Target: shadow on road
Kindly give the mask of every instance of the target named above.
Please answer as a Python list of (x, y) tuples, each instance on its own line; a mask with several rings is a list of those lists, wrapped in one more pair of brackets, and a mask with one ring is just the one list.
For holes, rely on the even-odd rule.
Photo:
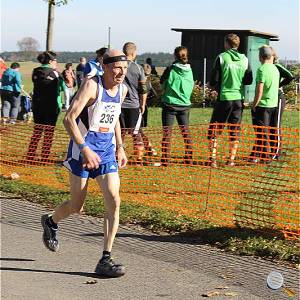
[(28, 261), (36, 261), (33, 259), (27, 259), (23, 258), (25, 259), (21, 258), (2, 258), (1, 256), (0, 261), (25, 261), (23, 262)]
[(44, 273), (63, 274), (65, 274), (75, 276), (79, 276), (92, 278), (103, 279), (107, 279), (109, 278), (103, 277), (102, 277), (94, 273), (86, 272), (71, 272), (47, 270), (36, 269), (24, 268), (20, 268), (4, 267), (0, 267), (0, 270), (3, 271), (8, 271), (25, 272)]
[[(175, 243), (192, 244), (208, 244), (212, 245), (216, 244), (219, 245), (227, 242), (233, 238), (238, 238), (244, 240), (248, 239), (250, 237), (263, 237), (269, 240), (273, 240), (275, 235), (279, 240), (284, 238), (282, 233), (278, 231), (274, 230), (270, 230), (264, 229), (264, 232), (256, 230), (241, 228), (217, 227), (215, 228), (208, 228), (184, 233), (180, 233), (164, 235), (155, 234), (151, 235), (147, 234), (131, 233), (117, 233), (117, 238), (129, 238), (138, 239), (146, 241), (163, 242)], [(79, 236), (88, 237), (103, 237), (103, 233), (95, 232), (88, 233), (83, 233)]]

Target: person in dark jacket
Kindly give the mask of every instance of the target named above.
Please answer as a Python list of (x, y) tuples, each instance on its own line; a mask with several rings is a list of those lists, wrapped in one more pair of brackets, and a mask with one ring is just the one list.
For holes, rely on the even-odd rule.
[(22, 84), (21, 75), (19, 71), (20, 67), (20, 63), (15, 62), (10, 65), (12, 66), (3, 72), (2, 79), (1, 93), (2, 109), (2, 114), (3, 122), (6, 123), (15, 124), (17, 118), (20, 105), (20, 94), (22, 90)]
[(78, 89), (79, 89), (84, 78), (84, 71), (86, 64), (86, 58), (84, 57), (80, 57), (80, 62), (76, 67), (76, 77), (77, 85)]
[(179, 125), (184, 141), (185, 147), (184, 164), (192, 164), (192, 141), (189, 129), (189, 115), (191, 104), (190, 100), (194, 86), (193, 72), (189, 63), (188, 65), (188, 49), (183, 46), (178, 46), (174, 52), (175, 61), (171, 66), (167, 67), (161, 77), (160, 82), (163, 88), (162, 103), (163, 106), (162, 113), (163, 137), (162, 142), (162, 157), (161, 161), (163, 166), (167, 166), (170, 159), (172, 127), (174, 122), (175, 116)]
[(150, 65), (151, 69), (151, 75), (158, 76), (158, 74), (156, 70), (155, 65), (153, 65), (152, 60), (149, 56), (146, 60), (146, 64)]
[[(142, 119), (141, 126), (144, 130), (148, 125), (148, 104), (151, 104), (151, 101), (153, 101), (153, 98), (157, 96), (157, 94), (151, 83), (151, 66), (148, 64), (142, 64), (143, 69), (146, 77), (147, 97), (145, 108), (145, 110), (142, 116)], [(157, 152), (156, 150), (151, 143), (149, 137), (145, 134), (143, 130), (141, 128), (141, 134), (143, 139), (145, 151), (146, 156), (157, 156)]]
[(33, 70), (32, 76), (33, 86), (32, 107), (34, 123), (35, 123), (34, 129), (27, 154), (27, 160), (34, 160), (39, 141), (44, 133), (44, 137), (41, 155), (43, 161), (47, 162), (52, 144), (54, 133), (54, 129), (62, 106), (60, 93), (67, 90), (61, 75), (57, 70), (57, 64), (56, 53), (50, 51), (46, 51), (36, 57), (41, 64), (41, 65)]
[(273, 53), (273, 62), (277, 68), (279, 72), (280, 78), (279, 85), (278, 104), (273, 117), (269, 126), (274, 127), (270, 129), (270, 149), (273, 154), (272, 159), (277, 159), (281, 156), (282, 142), (281, 126), (282, 120), (282, 115), (285, 107), (286, 101), (285, 96), (283, 90), (283, 86), (288, 85), (294, 78), (293, 74), (287, 69), (278, 62), (278, 57), (274, 48), (270, 47)]

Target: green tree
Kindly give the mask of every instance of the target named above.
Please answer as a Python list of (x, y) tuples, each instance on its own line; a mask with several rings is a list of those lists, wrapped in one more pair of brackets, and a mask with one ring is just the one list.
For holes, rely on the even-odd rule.
[(46, 1), (48, 4), (48, 13), (47, 30), (46, 45), (46, 49), (47, 51), (52, 50), (53, 32), (54, 16), (55, 10), (55, 6), (65, 5), (67, 4), (69, 0), (43, 0)]

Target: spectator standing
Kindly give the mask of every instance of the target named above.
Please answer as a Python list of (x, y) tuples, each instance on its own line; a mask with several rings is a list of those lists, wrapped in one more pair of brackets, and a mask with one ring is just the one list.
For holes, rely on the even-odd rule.
[(20, 63), (15, 62), (11, 64), (10, 68), (5, 70), (2, 76), (1, 94), (2, 108), (2, 114), (3, 122), (6, 123), (15, 124), (17, 119), (18, 114), (20, 105), (20, 96), (22, 89), (22, 82), (21, 75), (19, 71), (20, 67)]
[(277, 159), (281, 156), (282, 140), (281, 128), (282, 116), (283, 112), (285, 108), (286, 103), (285, 94), (284, 96), (283, 86), (288, 85), (294, 78), (293, 74), (287, 69), (278, 62), (278, 57), (275, 50), (271, 46), (273, 57), (273, 62), (277, 68), (279, 72), (280, 76), (279, 85), (278, 104), (273, 117), (271, 120), (270, 126), (276, 128), (271, 128), (270, 135), (271, 142), (270, 143), (271, 151), (273, 154), (273, 159)]
[(278, 94), (280, 74), (277, 68), (273, 63), (273, 50), (268, 46), (263, 46), (259, 48), (259, 59), (262, 64), (258, 69), (256, 75), (256, 91), (254, 101), (252, 107), (252, 115), (253, 125), (258, 126), (255, 130), (256, 136), (256, 140), (251, 153), (251, 162), (256, 163), (260, 160), (265, 163), (270, 163), (271, 161), (270, 138), (269, 133), (271, 121), (276, 115), (278, 103)]
[(251, 68), (248, 60), (246, 56), (238, 52), (238, 48), (240, 43), (240, 38), (235, 34), (232, 33), (225, 36), (224, 43), (225, 52), (220, 54), (215, 61), (209, 85), (217, 90), (218, 96), (211, 118), (208, 133), (208, 138), (210, 141), (210, 155), (209, 164), (213, 167), (217, 167), (217, 145), (218, 147), (217, 137), (222, 131), (225, 125), (224, 123), (229, 123), (230, 147), (229, 154), (229, 158), (226, 164), (230, 166), (235, 166), (234, 162), (238, 147), (239, 141), (240, 124), (242, 120), (244, 93), (244, 85), (248, 85), (252, 83), (253, 79)]
[(128, 69), (127, 73), (125, 77), (125, 83), (128, 89), (128, 92), (122, 105), (121, 113), (120, 118), (120, 123), (122, 131), (122, 139), (124, 144), (126, 132), (127, 131), (132, 135), (133, 139), (133, 144), (135, 160), (138, 164), (142, 162), (144, 147), (143, 138), (142, 138), (138, 122), (143, 114), (145, 110), (147, 95), (146, 79), (143, 68), (135, 62), (137, 54), (137, 48), (135, 44), (131, 42), (126, 42), (123, 47), (123, 51), (127, 57), (128, 61)]
[(2, 76), (4, 72), (7, 68), (7, 66), (4, 61), (2, 57), (0, 55), (0, 89), (1, 87), (1, 82)]
[(67, 89), (66, 89), (65, 108), (68, 109), (72, 98), (74, 95), (74, 88), (76, 85), (76, 78), (75, 73), (72, 67), (72, 63), (68, 63), (65, 65), (65, 69), (62, 73), (63, 78), (65, 82)]
[(163, 106), (162, 111), (163, 138), (162, 141), (162, 157), (161, 161), (163, 166), (167, 166), (169, 163), (171, 147), (171, 142), (172, 128), (174, 123), (174, 119), (176, 118), (184, 140), (185, 153), (184, 158), (184, 164), (192, 164), (192, 141), (189, 129), (189, 115), (191, 104), (190, 100), (194, 86), (193, 72), (189, 63), (188, 65), (188, 49), (183, 46), (175, 47), (174, 56), (176, 61), (170, 66), (166, 68), (161, 77), (160, 82), (163, 88), (162, 101)]
[(86, 58), (84, 57), (80, 57), (80, 63), (77, 65), (76, 70), (76, 74), (77, 88), (79, 89), (84, 78), (84, 71), (86, 64)]
[[(153, 98), (157, 96), (157, 94), (151, 83), (151, 66), (148, 64), (143, 64), (142, 66), (146, 77), (147, 97), (145, 108), (145, 110), (142, 116), (142, 121), (141, 126), (142, 128), (146, 128), (148, 124), (148, 106), (147, 104), (152, 101)], [(149, 139), (145, 134), (143, 130), (141, 130), (141, 134), (143, 139), (146, 155), (156, 156), (157, 152), (153, 147)]]
[(33, 70), (32, 76), (33, 86), (32, 107), (34, 123), (34, 129), (29, 146), (27, 154), (27, 160), (34, 160), (39, 141), (44, 133), (41, 157), (43, 162), (47, 162), (49, 157), (53, 139), (55, 126), (62, 107), (61, 97), (60, 95), (62, 91), (66, 91), (66, 86), (62, 77), (57, 70), (57, 54), (51, 51), (47, 51), (40, 54), (37, 58), (41, 65)]
[(95, 59), (91, 60), (87, 63), (86, 63), (84, 71), (84, 77), (86, 77), (90, 78), (96, 75), (99, 76), (103, 75), (103, 70), (102, 66), (103, 62), (103, 56), (106, 52), (109, 49), (105, 47), (103, 47), (95, 51), (97, 56)]
[(151, 69), (151, 74), (157, 76), (158, 74), (156, 70), (155, 65), (153, 65), (152, 60), (149, 56), (146, 60), (146, 64), (150, 65)]

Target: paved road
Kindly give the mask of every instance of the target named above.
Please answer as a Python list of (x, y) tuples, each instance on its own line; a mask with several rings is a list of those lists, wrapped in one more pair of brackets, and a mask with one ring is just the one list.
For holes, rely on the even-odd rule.
[[(97, 278), (93, 272), (95, 266), (100, 256), (103, 238), (100, 233), (103, 220), (87, 216), (71, 217), (61, 223), (60, 238), (60, 251), (56, 253), (49, 252), (42, 243), (41, 236), (40, 215), (47, 210), (39, 205), (30, 203), (12, 195), (1, 194), (1, 239), (2, 243), (1, 256), (1, 299), (61, 299), (65, 300), (72, 299), (131, 299), (135, 300), (150, 299), (204, 299), (202, 295), (212, 290), (220, 293), (210, 299), (291, 299), (281, 290), (273, 292), (266, 287), (266, 277), (269, 272), (275, 270), (281, 272), (285, 279), (285, 285), (298, 293), (297, 286), (299, 275), (296, 269), (280, 266), (268, 261), (247, 257), (240, 257), (231, 255), (205, 245), (200, 245), (191, 239), (185, 239), (175, 236), (158, 236), (140, 228), (121, 226), (113, 252), (114, 257), (125, 265), (128, 273), (122, 278), (112, 279)], [(237, 296), (225, 296), (225, 293), (233, 293)], [(86, 282), (96, 280), (94, 285)], [(225, 289), (216, 289), (220, 287), (229, 287)]]

